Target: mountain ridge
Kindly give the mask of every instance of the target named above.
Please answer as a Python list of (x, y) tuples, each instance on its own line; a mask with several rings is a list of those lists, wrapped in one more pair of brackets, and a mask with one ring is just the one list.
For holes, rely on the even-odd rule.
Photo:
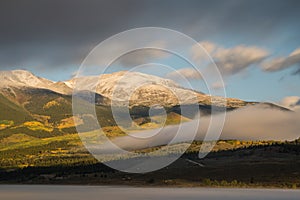
[[(151, 106), (157, 104), (162, 104), (162, 106), (174, 106), (182, 104), (211, 104), (212, 99), (217, 104), (223, 102), (224, 105), (224, 99), (220, 97), (212, 97), (201, 92), (185, 88), (171, 80), (152, 75), (145, 74), (138, 72), (132, 72), (122, 71), (109, 74), (104, 74), (98, 77), (88, 77), (84, 79), (73, 78), (69, 80), (56, 82), (36, 76), (31, 72), (23, 70), (13, 70), (11, 71), (0, 71), (0, 82), (1, 80), (0, 92), (5, 95), (5, 90), (13, 94), (15, 89), (22, 89), (31, 88), (46, 89), (65, 95), (71, 95), (77, 84), (82, 84), (85, 90), (93, 90), (100, 95), (114, 101), (114, 103), (123, 102), (119, 105), (124, 106), (124, 102), (129, 101), (132, 107), (135, 106)], [(245, 106), (248, 102), (234, 98), (227, 98), (227, 106), (235, 108)], [(128, 74), (125, 79), (121, 77), (126, 74)], [(113, 92), (118, 84), (117, 92)], [(123, 98), (130, 95), (130, 99)], [(94, 83), (98, 81), (98, 86)], [(131, 94), (130, 91), (134, 91)]]

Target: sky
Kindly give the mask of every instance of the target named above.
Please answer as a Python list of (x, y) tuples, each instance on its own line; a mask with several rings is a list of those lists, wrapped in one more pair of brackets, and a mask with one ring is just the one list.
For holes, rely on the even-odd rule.
[[(288, 103), (290, 98), (299, 102), (300, 90), (300, 27), (299, 23), (300, 15), (300, 1), (294, 0), (211, 0), (207, 1), (195, 0), (187, 0), (183, 1), (175, 0), (125, 0), (121, 1), (111, 0), (104, 1), (88, 0), (26, 0), (22, 1), (14, 0), (0, 0), (0, 70), (26, 69), (39, 76), (47, 78), (54, 81), (67, 80), (77, 71), (85, 58), (94, 47), (104, 40), (114, 35), (129, 29), (144, 27), (162, 27), (182, 32), (201, 44), (213, 59), (223, 76), (227, 96), (246, 100), (278, 102), (285, 98)], [(188, 66), (180, 65), (178, 59), (158, 55), (159, 59), (166, 64), (170, 64), (194, 84), (199, 86), (199, 90), (204, 91), (201, 75), (194, 71)], [(176, 79), (172, 73), (159, 73), (160, 70), (155, 70), (155, 75)], [(121, 66), (132, 62), (129, 56)], [(199, 52), (190, 50), (196, 58)], [(221, 84), (215, 83), (214, 87), (219, 88)], [(119, 66), (118, 70), (124, 70), (124, 67)]]

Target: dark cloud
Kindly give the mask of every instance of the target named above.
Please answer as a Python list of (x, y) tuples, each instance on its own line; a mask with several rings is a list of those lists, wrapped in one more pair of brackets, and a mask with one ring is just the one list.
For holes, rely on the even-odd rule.
[(132, 67), (145, 64), (150, 62), (154, 63), (157, 61), (158, 63), (160, 58), (161, 59), (166, 58), (171, 56), (169, 53), (162, 50), (154, 49), (143, 49), (141, 50), (133, 51), (120, 57), (116, 62), (117, 63), (122, 66), (125, 67)]
[(44, 70), (55, 70), (62, 67), (71, 66), (78, 67), (82, 60), (95, 45), (103, 39), (124, 29), (130, 17), (129, 13), (134, 11), (135, 7), (123, 1), (118, 2), (88, 1), (69, 0), (57, 1), (36, 1), (32, 0), (24, 1), (16, 1), (1, 1), (0, 10), (0, 21), (1, 25), (0, 40), (0, 65), (2, 69), (9, 69), (13, 68), (39, 66)]
[(206, 40), (208, 36), (220, 36), (236, 38), (236, 36), (247, 38), (248, 41), (255, 43), (269, 39), (285, 27), (292, 27), (290, 31), (290, 37), (297, 41), (300, 40), (299, 22), (300, 14), (298, 10), (300, 6), (300, 1), (287, 0), (283, 1), (276, 0), (256, 1), (238, 1), (234, 0), (222, 1), (200, 1), (196, 0), (178, 1), (166, 0), (162, 1), (156, 0), (149, 1), (145, 0), (126, 0), (122, 1), (110, 0), (105, 1), (91, 0), (28, 0), (24, 1), (12, 0), (1, 0), (0, 5), (0, 63), (1, 69), (5, 69), (38, 66), (42, 69), (52, 71), (62, 67), (73, 66), (75, 70), (86, 55), (95, 45), (112, 35), (131, 28), (147, 26), (160, 26), (181, 31), (193, 37), (197, 40)]

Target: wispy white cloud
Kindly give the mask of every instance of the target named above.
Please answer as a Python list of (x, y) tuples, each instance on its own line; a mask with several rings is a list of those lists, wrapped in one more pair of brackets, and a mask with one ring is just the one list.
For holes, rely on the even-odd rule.
[[(198, 45), (193, 45), (195, 46), (192, 46), (191, 50), (192, 58), (195, 60), (201, 61), (202, 59), (206, 59), (207, 56), (204, 51), (199, 51), (199, 49)], [(209, 41), (204, 41), (199, 43), (205, 50), (211, 57), (215, 51), (219, 48), (218, 47), (216, 44)]]
[(300, 48), (294, 50), (291, 54), (285, 57), (278, 57), (267, 61), (262, 64), (262, 68), (264, 71), (273, 72), (283, 70), (292, 67), (297, 67), (296, 72), (295, 70), (294, 74), (300, 74)]
[[(244, 70), (254, 64), (259, 63), (269, 56), (269, 52), (265, 49), (256, 46), (252, 46), (240, 45), (233, 47), (229, 48), (225, 48), (214, 43), (208, 41), (200, 42), (203, 47), (210, 55), (216, 64), (223, 75), (231, 75), (236, 74), (243, 70)], [(201, 59), (203, 52), (196, 52), (196, 48), (192, 48), (192, 54), (194, 59)]]
[(298, 96), (289, 96), (284, 98), (278, 103), (285, 107), (290, 109), (297, 110), (295, 109), (300, 109), (300, 97)]

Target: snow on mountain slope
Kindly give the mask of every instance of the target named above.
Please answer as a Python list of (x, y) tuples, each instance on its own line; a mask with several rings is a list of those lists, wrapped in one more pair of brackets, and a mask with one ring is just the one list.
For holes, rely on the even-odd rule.
[(17, 87), (23, 86), (30, 87), (45, 88), (49, 87), (49, 85), (53, 84), (53, 82), (49, 80), (35, 76), (31, 72), (23, 70), (14, 70), (10, 71), (0, 71), (0, 77), (1, 83), (0, 87), (14, 86)]
[(30, 72), (25, 70), (14, 70), (10, 71), (0, 71), (0, 80), (1, 82), (0, 89), (11, 89), (12, 92), (14, 88), (33, 88), (46, 89), (54, 91), (58, 93), (65, 94), (70, 94), (72, 93), (72, 89), (66, 85), (65, 84), (64, 82), (54, 82), (47, 79), (36, 76)]
[(82, 90), (93, 90), (100, 94), (121, 104), (126, 105), (123, 103), (129, 100), (131, 106), (137, 106), (141, 105), (146, 106), (156, 105), (159, 104), (165, 106), (172, 106), (180, 104), (189, 104), (198, 103), (199, 98), (206, 96), (202, 94), (202, 93), (183, 88), (174, 82), (174, 81), (156, 76), (135, 72), (120, 71), (110, 74), (104, 74), (98, 77), (79, 78), (70, 80), (66, 82), (67, 86), (79, 88)]
[[(71, 95), (74, 88), (86, 91), (88, 90), (93, 91), (109, 99), (116, 101), (120, 105), (124, 105), (129, 101), (130, 106), (150, 106), (154, 105), (169, 106), (173, 106), (181, 104), (193, 104), (197, 103), (207, 105), (211, 104), (211, 98), (213, 98), (217, 105), (226, 106), (223, 99), (219, 97), (211, 97), (208, 95), (188, 89), (182, 87), (173, 81), (171, 80), (152, 75), (136, 72), (121, 71), (110, 74), (105, 74), (98, 76), (74, 78), (64, 82), (55, 82), (35, 76), (30, 72), (22, 70), (15, 70), (11, 71), (0, 71), (0, 92), (9, 89), (10, 93), (14, 92), (14, 88), (22, 89), (23, 88), (37, 88), (50, 90), (62, 94)], [(246, 102), (238, 99), (227, 99), (227, 106), (232, 107), (241, 107), (246, 105)]]

